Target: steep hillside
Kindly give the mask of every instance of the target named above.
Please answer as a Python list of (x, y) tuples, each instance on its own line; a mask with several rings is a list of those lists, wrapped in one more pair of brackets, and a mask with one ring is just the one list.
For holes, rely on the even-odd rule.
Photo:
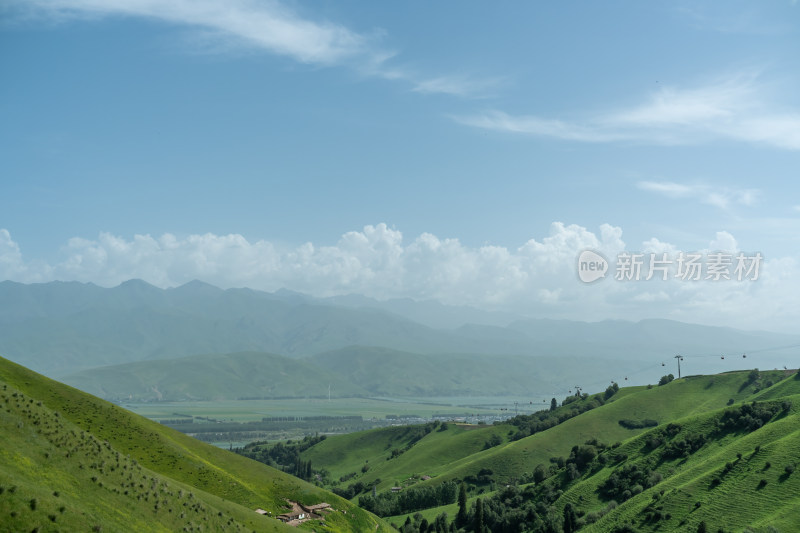
[[(548, 462), (549, 458), (566, 455), (575, 444), (594, 438), (607, 442), (621, 441), (645, 431), (647, 427), (632, 428), (621, 425), (620, 421), (653, 421), (659, 424), (692, 414), (704, 413), (725, 407), (731, 400), (735, 402), (751, 399), (772, 389), (761, 390), (769, 382), (777, 382), (785, 376), (783, 371), (760, 372), (754, 381), (748, 372), (737, 372), (711, 376), (695, 376), (650, 388), (643, 386), (622, 388), (607, 400), (595, 399), (603, 394), (588, 395), (558, 408), (557, 415), (563, 413), (569, 418), (556, 426), (524, 438), (520, 434), (523, 417), (517, 427), (506, 424), (489, 429), (477, 427), (472, 434), (479, 435), (502, 428), (502, 443), (494, 446), (462, 449), (458, 439), (454, 439), (447, 455), (434, 460), (425, 458), (428, 449), (424, 445), (431, 436), (427, 436), (403, 454), (402, 460), (394, 459), (385, 466), (375, 466), (358, 478), (366, 484), (377, 478), (383, 479), (379, 488), (385, 488), (396, 476), (388, 464), (393, 462), (425, 465), (425, 473), (434, 476), (427, 484), (436, 484), (449, 480), (459, 480), (478, 475), (481, 470), (491, 470), (493, 480), (505, 482), (530, 476), (536, 464)], [(332, 437), (305, 452), (304, 456), (312, 459), (317, 466), (335, 472), (353, 471), (354, 466), (348, 457), (371, 457), (378, 441), (377, 449), (385, 459), (391, 448), (403, 445), (391, 445), (390, 429)], [(772, 388), (789, 387), (782, 382), (774, 384)], [(409, 474), (416, 472), (399, 468), (396, 472)], [(585, 409), (592, 406), (596, 408), (580, 413)]]
[[(799, 502), (792, 472), (800, 461), (799, 374), (781, 371), (743, 371), (711, 376), (693, 376), (659, 386), (622, 388), (613, 393), (576, 398), (551, 413), (562, 422), (553, 427), (537, 429), (535, 416), (512, 420), (507, 424), (489, 427), (449, 425), (428, 431), (393, 428), (330, 438), (304, 451), (303, 458), (329, 471), (339, 492), (382, 515), (407, 510), (401, 521), (422, 508), (428, 523), (445, 510), (453, 520), (454, 498), (436, 504), (439, 488), (465, 482), (472, 500), (483, 495), (485, 520), (497, 519), (491, 531), (517, 531), (511, 525), (499, 526), (507, 513), (538, 518), (528, 524), (532, 531), (562, 530), (566, 503), (575, 513), (575, 520), (589, 531), (646, 531), (667, 527), (696, 531), (703, 520), (710, 529), (718, 513), (724, 513), (723, 531), (773, 526), (782, 531), (795, 531), (800, 520), (791, 510)], [(738, 511), (749, 499), (764, 502), (760, 510)], [(407, 496), (391, 495), (390, 486), (403, 486)], [(648, 483), (667, 489), (664, 494), (650, 491)], [(377, 500), (370, 495), (373, 485), (379, 491)], [(729, 497), (728, 491), (740, 491), (743, 496)], [(672, 523), (662, 524), (668, 514)], [(400, 437), (415, 434), (414, 440)]]
[[(797, 531), (800, 527), (800, 477), (793, 472), (800, 461), (800, 395), (760, 403), (753, 412), (735, 420), (725, 414), (736, 412), (734, 408), (676, 420), (671, 428), (653, 429), (620, 447), (612, 457), (628, 459), (593, 471), (567, 490), (555, 504), (560, 506), (570, 502), (578, 511), (599, 512), (614, 498), (620, 505), (584, 529), (588, 532), (604, 532), (630, 525), (640, 531), (653, 531), (667, 529), (701, 530), (704, 523), (706, 531), (739, 531), (745, 527), (760, 530), (771, 527), (773, 531)], [(639, 476), (654, 481), (661, 477), (662, 481), (635, 487), (635, 482), (626, 487), (626, 473), (634, 467), (642, 474), (649, 471), (654, 474)], [(767, 413), (759, 424), (749, 424), (758, 418), (757, 409)]]
[(776, 381), (784, 376), (782, 371), (761, 372), (758, 380), (752, 381), (748, 372), (736, 372), (712, 376), (696, 376), (674, 381), (664, 386), (623, 388), (602, 406), (579, 415), (546, 431), (476, 454), (453, 463), (442, 469), (439, 480), (458, 479), (475, 474), (483, 468), (491, 469), (498, 480), (520, 479), (526, 472), (529, 476), (537, 464), (546, 462), (552, 457), (567, 455), (574, 445), (595, 438), (604, 442), (622, 441), (646, 430), (646, 428), (628, 428), (619, 423), (624, 420), (642, 421), (653, 420), (660, 424), (692, 414), (700, 414), (725, 407), (732, 399), (736, 402), (751, 399), (767, 381)]
[(333, 479), (345, 478), (371, 486), (376, 480), (381, 480), (377, 485), (378, 490), (385, 490), (392, 486), (418, 481), (424, 476), (436, 473), (445, 465), (505, 442), (511, 425), (473, 426), (461, 424), (445, 423), (380, 429), (329, 438), (313, 447), (302, 455), (304, 459), (329, 470)]
[[(263, 508), (275, 516), (287, 510), (287, 499), (310, 505), (321, 502), (331, 503), (336, 510), (326, 517), (326, 527), (338, 531), (388, 530), (384, 524), (346, 501), (298, 479), (243, 457), (205, 444), (60, 383), (48, 379), (4, 359), (0, 359), (0, 380), (4, 389), (2, 472), (11, 485), (0, 496), (3, 507), (24, 525), (62, 519), (83, 514), (116, 531), (131, 531), (124, 523), (154, 523), (136, 531), (172, 531), (180, 518), (178, 506), (183, 507), (184, 499), (176, 491), (188, 491), (203, 501), (196, 512), (214, 512), (219, 519), (229, 519), (256, 530), (274, 530), (280, 526), (276, 521), (253, 513), (256, 508)], [(138, 512), (149, 505), (156, 517), (166, 511), (164, 518), (154, 519), (150, 514)], [(197, 526), (206, 514), (190, 517)], [(58, 503), (62, 493), (65, 502), (63, 513)], [(154, 497), (161, 502), (156, 510)], [(27, 501), (28, 513), (21, 508)], [(179, 519), (170, 516), (178, 511)]]

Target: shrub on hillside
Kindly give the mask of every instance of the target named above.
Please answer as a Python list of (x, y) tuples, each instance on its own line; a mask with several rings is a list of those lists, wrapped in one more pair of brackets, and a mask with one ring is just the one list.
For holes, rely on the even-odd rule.
[(753, 402), (750, 404), (744, 404), (737, 408), (729, 409), (724, 412), (718, 423), (718, 427), (720, 431), (753, 431), (760, 428), (777, 414), (781, 408), (776, 405), (766, 405)]
[(637, 420), (627, 419), (623, 419), (618, 421), (619, 425), (627, 429), (638, 429), (650, 427), (655, 427), (659, 425), (658, 421), (650, 419)]

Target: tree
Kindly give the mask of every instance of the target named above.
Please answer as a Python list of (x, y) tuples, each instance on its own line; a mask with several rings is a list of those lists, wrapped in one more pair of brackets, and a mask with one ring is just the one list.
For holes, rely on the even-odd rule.
[(476, 505), (474, 527), (474, 533), (484, 533), (484, 527), (483, 506), (482, 499), (478, 498), (475, 505)]
[(538, 464), (535, 468), (533, 474), (534, 480), (537, 484), (543, 482), (547, 477), (547, 468), (542, 464)]
[(673, 374), (669, 374), (661, 377), (659, 381), (659, 386), (664, 385), (674, 380), (674, 376)]
[(614, 383), (608, 387), (607, 388), (604, 394), (604, 397), (606, 400), (612, 397), (619, 389), (619, 385), (616, 383)]
[(564, 510), (564, 520), (563, 529), (564, 533), (574, 533), (577, 529), (577, 515), (574, 509), (570, 503), (566, 503)]
[(706, 533), (707, 529), (707, 527), (705, 521), (701, 521), (698, 525), (697, 529), (697, 533)]
[(456, 522), (459, 527), (466, 525), (467, 519), (467, 496), (466, 485), (462, 482), (459, 489), (458, 501), (458, 505), (459, 509), (456, 518)]
[(556, 398), (552, 398), (551, 400), (550, 407), (550, 411), (554, 411), (557, 409), (558, 405)]

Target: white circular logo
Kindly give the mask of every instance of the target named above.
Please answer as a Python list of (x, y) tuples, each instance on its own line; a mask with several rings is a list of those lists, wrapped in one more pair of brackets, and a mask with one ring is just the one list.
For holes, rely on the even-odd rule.
[(578, 276), (581, 281), (585, 283), (591, 283), (596, 281), (605, 277), (608, 270), (608, 261), (600, 253), (593, 250), (584, 250), (579, 254), (577, 264), (578, 272)]

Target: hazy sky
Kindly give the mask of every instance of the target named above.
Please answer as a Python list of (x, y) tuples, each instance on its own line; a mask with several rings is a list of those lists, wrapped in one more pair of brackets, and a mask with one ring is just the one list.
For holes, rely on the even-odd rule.
[[(286, 2), (235, 0), (7, 0), (0, 10), (0, 278), (28, 282), (62, 279), (114, 285), (133, 276), (167, 287), (198, 278), (221, 286), (286, 287), (319, 295), (358, 292), (381, 298), (406, 296), (511, 310), (533, 315), (588, 319), (658, 317), (792, 332), (800, 318), (800, 175), (800, 6), (795, 2), (517, 2), (498, 6), (475, 2)], [(594, 248), (613, 258), (619, 252), (740, 251), (764, 255), (759, 280), (748, 282), (625, 282), (606, 279), (587, 286), (576, 279), (576, 256), (583, 248)]]

